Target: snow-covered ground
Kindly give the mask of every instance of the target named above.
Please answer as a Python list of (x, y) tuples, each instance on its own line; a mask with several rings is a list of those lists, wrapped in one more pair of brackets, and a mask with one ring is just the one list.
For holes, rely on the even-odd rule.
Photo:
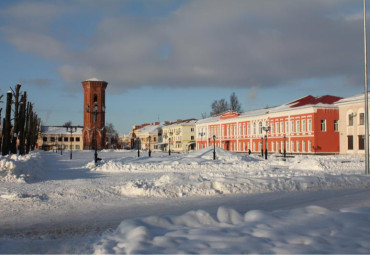
[(103, 151), (98, 154), (103, 160), (96, 167), (93, 162), (93, 151), (73, 152), (73, 159), (69, 161), (69, 152), (57, 153), (39, 151), (23, 157), (14, 155), (0, 158), (0, 253), (313, 253), (369, 253), (368, 237), (370, 232), (367, 228), (370, 224), (370, 177), (363, 174), (363, 158), (346, 156), (296, 156), (283, 161), (282, 157), (271, 155), (267, 161), (256, 155), (236, 154), (216, 148), (217, 160), (212, 160), (212, 147), (186, 154), (174, 154), (170, 156), (159, 152), (153, 153), (150, 159), (143, 150), (139, 159), (136, 151)]

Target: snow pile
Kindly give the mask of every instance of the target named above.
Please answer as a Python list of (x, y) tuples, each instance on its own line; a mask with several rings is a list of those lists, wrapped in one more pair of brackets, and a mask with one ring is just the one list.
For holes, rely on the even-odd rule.
[(370, 176), (347, 175), (335, 176), (326, 175), (322, 176), (300, 176), (282, 177), (274, 178), (238, 177), (227, 176), (223, 174), (211, 174), (204, 173), (200, 174), (196, 173), (189, 174), (183, 173), (173, 173), (160, 176), (162, 177), (151, 179), (140, 179), (129, 181), (117, 186), (111, 187), (120, 194), (129, 197), (147, 197), (170, 198), (200, 196), (209, 196), (235, 194), (247, 194), (286, 191), (300, 191), (330, 189), (351, 188), (366, 188), (370, 187)]
[[(218, 147), (215, 148), (216, 155), (216, 159), (218, 160), (230, 162), (241, 161), (242, 157), (236, 153), (225, 150)], [(184, 158), (199, 158), (209, 160), (213, 160), (213, 154), (214, 148), (210, 146), (199, 150), (193, 151), (188, 154), (184, 155)]]
[(222, 207), (218, 208), (217, 217), (213, 218), (210, 214), (202, 210), (192, 211), (180, 216), (174, 216), (160, 217), (154, 216), (123, 221), (113, 233), (106, 233), (94, 246), (94, 254), (143, 254), (147, 253), (156, 254), (193, 254), (233, 254), (256, 253), (261, 254), (283, 253), (298, 254), (321, 253), (357, 253), (368, 253), (370, 249), (370, 243), (368, 242), (370, 218), (370, 208), (356, 209), (329, 210), (316, 206), (308, 206), (308, 207), (286, 211), (282, 210), (271, 212), (267, 212), (256, 210), (250, 211), (242, 215), (235, 210)]
[(37, 171), (40, 167), (41, 163), (40, 162), (40, 156), (37, 152), (33, 152), (23, 156), (13, 154), (7, 156), (1, 157), (0, 162), (0, 182), (11, 182), (15, 183), (18, 182), (23, 183), (27, 181), (28, 179), (33, 178)]

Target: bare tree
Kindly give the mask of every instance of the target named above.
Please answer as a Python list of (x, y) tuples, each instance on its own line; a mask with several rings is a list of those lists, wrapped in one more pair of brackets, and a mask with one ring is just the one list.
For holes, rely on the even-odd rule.
[(117, 148), (117, 147), (119, 140), (119, 135), (117, 131), (115, 129), (113, 124), (111, 123), (107, 123), (107, 125), (105, 127), (107, 133), (111, 138), (111, 146), (113, 146)]
[(241, 105), (234, 91), (230, 96), (230, 110), (234, 111), (235, 112), (241, 112)]
[(68, 121), (64, 123), (63, 127), (71, 127), (72, 125), (72, 121)]
[(203, 119), (207, 118), (207, 114), (208, 113), (204, 112), (202, 113), (201, 114), (201, 118)]
[(221, 99), (219, 100), (214, 100), (211, 106), (212, 110), (210, 114), (211, 116), (219, 114), (229, 110), (230, 109), (228, 103), (225, 99)]

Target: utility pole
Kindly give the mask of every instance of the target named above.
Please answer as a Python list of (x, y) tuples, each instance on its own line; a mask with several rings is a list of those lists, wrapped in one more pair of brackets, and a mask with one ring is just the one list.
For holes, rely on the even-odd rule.
[(365, 174), (369, 174), (369, 123), (368, 102), (368, 88), (367, 67), (367, 45), (366, 24), (366, 0), (363, 1), (364, 23), (364, 54), (365, 74), (365, 86), (364, 90), (365, 98)]

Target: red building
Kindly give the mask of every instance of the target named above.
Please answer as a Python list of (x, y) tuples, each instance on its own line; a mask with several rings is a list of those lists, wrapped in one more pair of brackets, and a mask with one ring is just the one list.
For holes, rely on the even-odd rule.
[(105, 138), (106, 134), (105, 125), (105, 90), (108, 84), (107, 82), (94, 78), (81, 82), (84, 90), (84, 107), (83, 105), (84, 116), (83, 139), (84, 149), (94, 149), (97, 145), (97, 149), (101, 149), (105, 147)]
[(230, 151), (247, 152), (249, 149), (252, 152), (261, 152), (267, 148), (269, 152), (274, 152), (281, 153), (285, 150), (289, 153), (308, 153), (312, 154), (329, 153), (339, 153), (339, 133), (338, 129), (339, 111), (337, 107), (333, 104), (342, 98), (328, 95), (320, 97), (307, 96), (286, 104), (280, 106), (239, 113), (231, 112), (227, 112), (220, 115), (201, 120), (196, 123), (197, 145), (198, 149), (213, 145), (213, 136), (215, 136), (215, 142), (217, 146)]

